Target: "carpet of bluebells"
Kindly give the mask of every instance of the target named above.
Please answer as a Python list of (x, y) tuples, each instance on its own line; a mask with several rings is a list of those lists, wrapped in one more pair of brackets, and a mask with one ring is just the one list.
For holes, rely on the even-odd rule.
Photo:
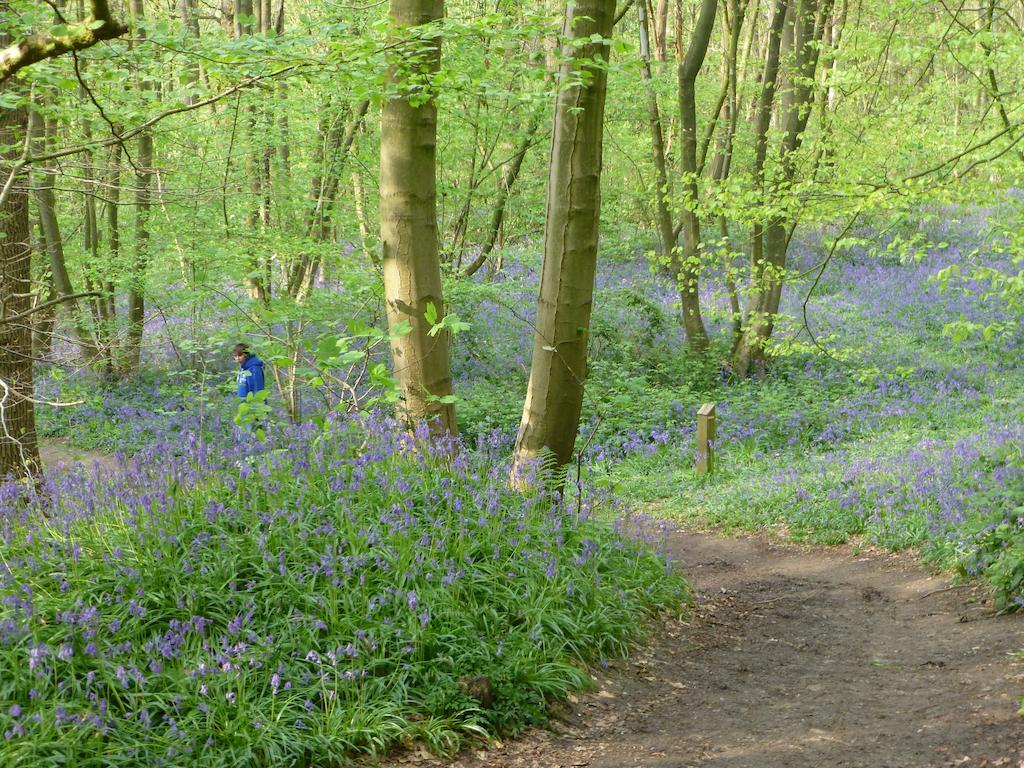
[[(463, 448), (404, 434), (395, 422), (381, 417), (339, 418), (276, 430), (265, 443), (239, 432), (233, 440), (213, 441), (179, 424), (173, 437), (140, 450), (116, 472), (53, 472), (37, 490), (8, 484), (0, 493), (0, 759), (4, 766), (231, 765), (339, 765), (355, 752), (377, 753), (414, 739), (448, 752), (468, 736), (512, 732), (545, 718), (548, 702), (589, 685), (586, 666), (624, 653), (648, 614), (681, 608), (687, 598), (686, 583), (653, 547), (660, 529), (634, 518), (613, 527), (592, 520), (592, 506), (608, 502), (582, 494), (563, 501), (542, 492), (519, 494), (508, 486), (508, 454), (498, 439)], [(466, 677), (487, 679), (493, 703), (465, 682)]]

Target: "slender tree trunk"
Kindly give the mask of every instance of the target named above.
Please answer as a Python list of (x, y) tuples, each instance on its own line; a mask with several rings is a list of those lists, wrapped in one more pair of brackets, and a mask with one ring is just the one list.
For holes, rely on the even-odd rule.
[[(178, 11), (180, 19), (184, 28), (193, 39), (198, 41), (200, 37), (199, 19), (196, 7), (196, 0), (178, 0)], [(187, 57), (181, 76), (181, 87), (186, 90), (184, 100), (186, 105), (193, 105), (197, 100), (197, 96), (191, 92), (191, 87), (200, 80), (200, 65), (198, 59), (191, 57)]]
[[(603, 133), (607, 77), (605, 65), (594, 66), (595, 58), (607, 62), (615, 10), (615, 0), (581, 0), (567, 6), (564, 34), (573, 40), (563, 48), (556, 101), (549, 172), (543, 264), (538, 301), (535, 339), (529, 382), (514, 454), (513, 482), (524, 482), (527, 466), (539, 458), (558, 468), (571, 462), (581, 412), (587, 368), (587, 351), (598, 246)], [(575, 82), (580, 71), (590, 71), (585, 83)]]
[(671, 195), (670, 182), (668, 177), (664, 135), (657, 94), (651, 84), (652, 77), (646, 8), (646, 3), (642, 2), (638, 5), (639, 21), (641, 65), (641, 74), (646, 86), (649, 129), (651, 133), (652, 152), (655, 168), (655, 193), (657, 229), (663, 257), (671, 266), (673, 274), (678, 278), (682, 268), (676, 249), (676, 237), (668, 204)]
[[(385, 294), (395, 377), (402, 397), (400, 413), (410, 427), (425, 420), (434, 434), (457, 433), (449, 360), (449, 337), (444, 328), (432, 336), (431, 312), (439, 323), (445, 314), (437, 240), (436, 182), (437, 108), (432, 92), (425, 100), (423, 84), (416, 86), (415, 100), (410, 98), (409, 85), (402, 70), (411, 69), (432, 74), (440, 67), (440, 35), (403, 46), (392, 62), (389, 78), (400, 92), (386, 99), (382, 107), (381, 134), (380, 220)], [(443, 0), (390, 0), (390, 21), (393, 39), (400, 39), (416, 26), (440, 22), (444, 13)]]
[[(0, 208), (0, 477), (35, 477), (41, 469), (34, 418), (32, 354), (32, 316), (18, 317), (31, 310), (31, 275), (32, 249), (30, 240), (28, 178), (24, 171), (11, 176), (22, 154), (28, 128), (28, 111), (25, 106), (0, 107), (0, 184), (12, 183)], [(0, 95), (13, 89), (12, 81), (0, 83)], [(10, 42), (0, 33), (0, 45)]]
[[(129, 371), (137, 371), (141, 361), (141, 350), (144, 331), (146, 278), (149, 261), (150, 240), (149, 225), (151, 194), (151, 180), (154, 161), (154, 146), (152, 132), (144, 131), (139, 134), (136, 159), (135, 238), (128, 298), (127, 323), (124, 366)], [(137, 24), (144, 19), (144, 0), (131, 0), (132, 17), (136, 27), (135, 34), (138, 39), (145, 39), (145, 30)], [(153, 90), (154, 85), (148, 77), (141, 76), (137, 87), (143, 94)]]
[[(669, 0), (658, 0), (654, 14), (654, 28), (655, 58), (660, 63), (668, 62), (668, 47), (667, 43), (668, 33), (668, 22)], [(646, 4), (647, 0), (640, 0), (638, 7), (644, 10), (646, 15)]]
[[(119, 220), (121, 168), (120, 168), (122, 149), (120, 144), (114, 144), (111, 148), (106, 209), (107, 239), (111, 263), (118, 264), (120, 260), (120, 246), (121, 242)], [(103, 281), (103, 302), (104, 310), (102, 314), (107, 324), (106, 334), (111, 340), (115, 339), (117, 328), (117, 316), (115, 296), (115, 287), (113, 281), (108, 278)], [(112, 340), (108, 354), (112, 364), (115, 351)]]
[(351, 181), (353, 193), (354, 211), (357, 219), (360, 237), (360, 244), (361, 248), (375, 266), (380, 267), (379, 254), (375, 248), (371, 248), (369, 242), (372, 231), (365, 208), (365, 192), (362, 175), (357, 169), (351, 172)]
[[(738, 124), (738, 84), (737, 77), (739, 40), (749, 0), (726, 0), (728, 23), (723, 30), (723, 46), (727, 52), (722, 61), (722, 78), (726, 97), (721, 106), (721, 113), (718, 121), (718, 135), (715, 152), (710, 168), (711, 178), (717, 186), (721, 186), (729, 176), (732, 166), (733, 146)], [(724, 282), (728, 294), (732, 319), (732, 332), (734, 343), (742, 328), (742, 309), (735, 279), (729, 223), (724, 212), (718, 215), (720, 243), (723, 253)]]
[[(369, 106), (369, 100), (363, 100), (358, 104), (351, 121), (340, 119), (330, 128), (321, 132), (321, 139), (316, 155), (318, 172), (312, 177), (310, 195), (311, 203), (305, 226), (307, 236), (318, 242), (330, 241), (331, 229), (331, 215), (339, 190), (341, 177), (358, 133), (365, 119)], [(296, 297), (303, 291), (304, 279), (315, 270), (314, 257), (307, 252), (294, 260), (289, 269), (286, 288), (289, 295)]]
[[(72, 297), (76, 293), (66, 264), (62, 236), (57, 215), (54, 190), (56, 170), (48, 167), (43, 172), (35, 193), (36, 201), (54, 287), (59, 297)], [(82, 353), (86, 358), (90, 358), (95, 354), (96, 348), (88, 328), (79, 302), (74, 298), (65, 298), (62, 304), (70, 320), (76, 340)], [(45, 135), (44, 143), (49, 144), (55, 136), (56, 125), (52, 119), (47, 119), (43, 131)], [(31, 121), (45, 122), (41, 116)], [(85, 230), (88, 234), (88, 222)]]
[[(786, 15), (788, 0), (776, 0), (769, 30), (764, 72), (762, 77), (760, 94), (755, 106), (754, 125), (755, 153), (752, 170), (753, 187), (760, 200), (764, 199), (764, 166), (767, 154), (768, 131), (778, 76), (782, 31)], [(764, 236), (763, 225), (758, 221), (752, 226), (751, 245), (751, 286), (761, 281), (765, 269), (764, 256)], [(735, 341), (733, 366), (744, 377), (750, 369), (750, 350), (745, 350), (743, 359), (738, 356), (744, 339), (740, 334)], [(753, 295), (749, 298), (743, 325), (749, 325), (755, 309), (756, 301)]]
[(320, 147), (317, 152), (320, 161), (316, 166), (322, 170), (313, 177), (311, 193), (312, 206), (307, 216), (306, 231), (308, 236), (321, 242), (329, 239), (330, 225), (330, 215), (338, 193), (341, 178), (356, 137), (363, 124), (370, 105), (369, 100), (362, 100), (355, 108), (352, 118), (348, 121), (340, 120), (324, 134)]
[[(825, 28), (833, 0), (797, 0), (794, 16), (794, 41), (795, 63), (780, 111), (780, 124), (784, 134), (779, 149), (780, 174), (775, 186), (784, 194), (794, 181), (796, 170), (796, 154), (810, 118), (815, 88), (815, 74)], [(771, 335), (781, 299), (782, 284), (792, 219), (781, 215), (774, 215), (769, 220), (760, 239), (763, 243), (760, 268), (755, 270), (755, 280), (752, 286), (751, 303), (744, 330), (733, 356), (733, 369), (738, 376), (746, 376), (754, 370), (762, 372), (767, 363), (766, 344)]]
[(682, 214), (683, 249), (681, 270), (678, 275), (683, 323), (689, 345), (696, 353), (708, 350), (709, 340), (701, 314), (699, 294), (699, 277), (702, 255), (699, 217), (697, 212), (698, 198), (697, 128), (696, 117), (696, 78), (703, 64), (714, 25), (719, 0), (702, 0), (698, 19), (685, 57), (679, 68), (679, 100), (681, 135), (681, 164), (684, 199)]
[(523, 163), (539, 129), (542, 113), (538, 110), (533, 113), (524, 135), (512, 158), (502, 171), (497, 202), (492, 209), (486, 239), (480, 253), (463, 271), (463, 276), (467, 277), (473, 275), (484, 265), (497, 244), (505, 218), (507, 205), (513, 188), (519, 176)]
[[(32, 353), (33, 359), (39, 361), (46, 360), (51, 357), (56, 321), (56, 305), (52, 304), (34, 312), (31, 319), (32, 333)], [(48, 302), (54, 301), (58, 298), (47, 263), (48, 259), (45, 250), (45, 240), (40, 226), (40, 237), (36, 251), (38, 255), (38, 262), (42, 267), (39, 271), (42, 278), (36, 282), (42, 292), (37, 291), (33, 304), (34, 311), (39, 306)]]

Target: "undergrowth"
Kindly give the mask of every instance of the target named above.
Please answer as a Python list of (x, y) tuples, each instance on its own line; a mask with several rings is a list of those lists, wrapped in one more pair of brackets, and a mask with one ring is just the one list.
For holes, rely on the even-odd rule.
[(342, 765), (354, 752), (374, 753), (417, 739), (439, 753), (453, 751), (468, 737), (512, 733), (546, 718), (548, 702), (588, 686), (587, 664), (625, 653), (650, 613), (680, 610), (688, 596), (686, 582), (645, 541), (653, 532), (635, 519), (617, 531), (590, 518), (591, 500), (564, 502), (541, 493), (520, 494), (509, 489), (503, 451), (487, 446), (458, 451), (407, 436), (391, 420), (334, 421), (282, 431), (264, 445), (246, 441), (213, 447), (191, 435), (155, 448), (130, 469), (99, 479), (80, 473), (53, 479), (37, 493), (8, 484), (0, 501), (0, 625), (0, 752), (4, 766), (101, 766), (170, 765), (211, 766)]

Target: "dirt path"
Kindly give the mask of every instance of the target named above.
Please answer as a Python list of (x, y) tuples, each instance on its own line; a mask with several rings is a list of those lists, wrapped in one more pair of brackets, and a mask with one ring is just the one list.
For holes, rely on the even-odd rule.
[(49, 438), (40, 441), (40, 454), (45, 467), (55, 467), (62, 465), (83, 464), (91, 469), (98, 465), (100, 469), (107, 470), (117, 468), (117, 461), (112, 455), (79, 448), (64, 440), (53, 438)]
[[(1024, 662), (1011, 654), (1024, 648), (1024, 616), (994, 617), (979, 590), (941, 590), (947, 583), (916, 567), (908, 557), (876, 552), (858, 554), (850, 548), (801, 548), (756, 538), (726, 539), (710, 535), (676, 534), (672, 546), (693, 579), (701, 601), (686, 623), (662, 623), (647, 648), (629, 661), (613, 664), (599, 679), (600, 689), (575, 701), (552, 732), (534, 732), (517, 741), (461, 756), (454, 767), (608, 768), (710, 766), (725, 768), (814, 767), (909, 768), (947, 766), (1024, 768), (1024, 720), (1017, 715), (1018, 697), (1024, 693)], [(410, 753), (397, 759), (407, 764), (436, 762)]]

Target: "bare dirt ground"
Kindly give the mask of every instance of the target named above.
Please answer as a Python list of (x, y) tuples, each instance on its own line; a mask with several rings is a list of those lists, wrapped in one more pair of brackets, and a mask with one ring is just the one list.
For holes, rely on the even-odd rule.
[(1024, 694), (1024, 661), (1014, 654), (1024, 648), (1024, 615), (996, 617), (979, 588), (953, 588), (915, 565), (909, 556), (842, 548), (803, 548), (754, 537), (734, 538), (682, 533), (673, 535), (672, 548), (692, 578), (700, 600), (686, 620), (658, 623), (647, 644), (628, 661), (618, 662), (598, 674), (598, 689), (572, 702), (548, 731), (534, 731), (514, 741), (464, 753), (450, 762), (412, 751), (388, 764), (449, 764), (454, 768), (596, 768), (713, 766), (717, 768), (833, 767), (896, 768), (948, 766), (1024, 768), (1024, 719), (1018, 715), (1019, 697)]
[(117, 468), (117, 461), (112, 455), (78, 448), (63, 440), (57, 439), (45, 439), (40, 441), (40, 454), (45, 467), (55, 467), (61, 465), (82, 464), (91, 469), (98, 465), (102, 471)]

